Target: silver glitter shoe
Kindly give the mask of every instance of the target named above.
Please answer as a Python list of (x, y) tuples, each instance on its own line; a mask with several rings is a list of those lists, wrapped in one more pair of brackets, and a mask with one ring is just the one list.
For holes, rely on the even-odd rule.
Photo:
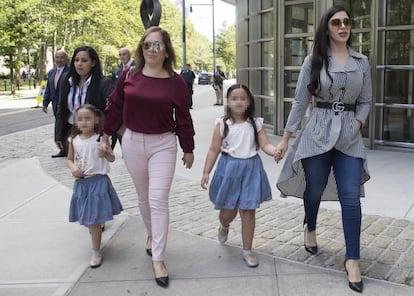
[[(223, 244), (227, 241), (229, 229), (229, 226), (226, 227), (222, 225), (220, 225), (218, 231), (218, 241), (222, 244)], [(222, 230), (225, 230), (226, 232), (226, 234), (225, 235), (221, 235)]]
[(243, 257), (244, 262), (245, 262), (248, 267), (257, 267), (259, 264), (256, 255), (252, 253), (250, 253), (244, 256)]

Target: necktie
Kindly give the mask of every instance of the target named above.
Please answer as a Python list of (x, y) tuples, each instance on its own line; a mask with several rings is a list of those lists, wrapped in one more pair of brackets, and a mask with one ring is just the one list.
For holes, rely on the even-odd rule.
[(58, 81), (60, 72), (60, 68), (57, 68), (54, 78), (54, 86), (56, 89)]

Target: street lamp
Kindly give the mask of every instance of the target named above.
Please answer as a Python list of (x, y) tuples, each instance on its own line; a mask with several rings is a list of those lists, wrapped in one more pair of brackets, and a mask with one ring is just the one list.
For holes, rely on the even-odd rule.
[[(211, 72), (215, 73), (216, 65), (216, 46), (215, 27), (215, 13), (214, 4), (214, 0), (211, 0), (212, 3), (210, 4), (191, 4), (190, 2), (190, 13), (193, 11), (192, 6), (212, 6), (212, 30), (213, 36), (212, 34), (213, 40), (213, 71)], [(184, 2), (184, 0), (183, 0), (183, 4)], [(183, 50), (184, 52), (184, 49)]]
[[(183, 57), (183, 69), (185, 64), (186, 66), (186, 28), (185, 11), (185, 0), (182, 0), (182, 39)], [(191, 10), (191, 5), (190, 7), (190, 12)]]

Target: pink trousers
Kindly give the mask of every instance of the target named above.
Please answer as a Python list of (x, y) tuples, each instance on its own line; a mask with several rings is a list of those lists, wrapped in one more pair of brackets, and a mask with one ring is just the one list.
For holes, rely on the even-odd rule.
[(164, 261), (165, 257), (164, 254), (167, 242), (169, 223), (169, 195), (175, 170), (177, 150), (177, 142), (175, 134), (169, 132), (161, 134), (144, 134), (131, 131), (128, 128), (122, 136), (122, 152), (125, 163), (135, 186), (138, 197), (138, 203), (140, 212), (148, 234), (148, 236), (152, 236), (152, 260), (157, 261)]

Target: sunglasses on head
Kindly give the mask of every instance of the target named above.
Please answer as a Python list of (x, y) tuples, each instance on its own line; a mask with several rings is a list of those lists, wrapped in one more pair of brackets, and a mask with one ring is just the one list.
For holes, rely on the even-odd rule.
[(335, 19), (331, 19), (330, 22), (332, 26), (337, 27), (341, 27), (342, 25), (346, 27), (351, 26), (352, 22), (353, 21), (349, 18), (347, 18), (341, 19), (337, 18)]
[(164, 49), (164, 45), (160, 42), (156, 41), (155, 42), (147, 41), (142, 43), (143, 49), (148, 50), (151, 48), (153, 48), (154, 51), (158, 53), (162, 51)]

